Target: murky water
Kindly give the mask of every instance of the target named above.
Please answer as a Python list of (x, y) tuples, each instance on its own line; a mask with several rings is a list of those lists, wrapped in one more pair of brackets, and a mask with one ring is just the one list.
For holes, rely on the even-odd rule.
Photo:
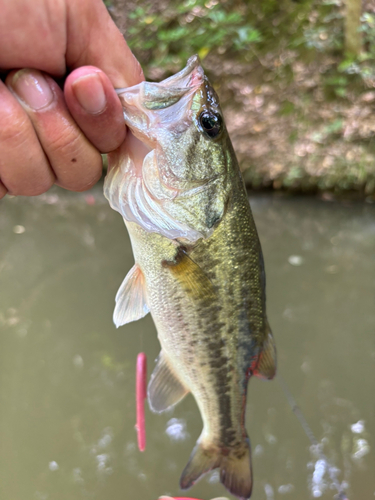
[[(150, 317), (116, 330), (111, 320), (116, 290), (133, 262), (128, 237), (120, 216), (109, 209), (98, 187), (89, 194), (72, 194), (57, 190), (36, 199), (4, 199), (0, 206), (0, 328), (1, 334), (0, 395), (0, 500), (156, 500), (161, 494), (179, 495), (178, 480), (201, 429), (201, 421), (194, 399), (189, 396), (171, 413), (156, 416), (147, 411), (147, 450), (142, 454), (136, 449), (134, 386), (135, 355), (143, 349), (148, 355), (150, 370), (160, 349)], [(279, 368), (328, 458), (338, 467), (338, 481), (346, 481), (349, 500), (363, 500), (375, 497), (375, 397), (375, 205), (321, 202), (315, 199), (256, 196), (252, 204), (265, 255), (268, 292), (268, 309), (278, 348)], [(270, 382), (250, 380), (247, 426), (252, 443), (255, 485), (253, 495), (255, 500), (333, 498), (336, 492), (330, 488), (330, 480), (291, 409), (277, 380)], [(214, 471), (197, 484), (188, 494), (204, 499), (227, 496)]]

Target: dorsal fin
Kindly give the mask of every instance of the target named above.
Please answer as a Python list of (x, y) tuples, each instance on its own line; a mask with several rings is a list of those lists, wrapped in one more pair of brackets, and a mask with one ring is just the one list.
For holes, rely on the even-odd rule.
[(149, 311), (146, 301), (145, 292), (145, 283), (143, 273), (137, 264), (135, 264), (124, 279), (116, 295), (116, 304), (113, 316), (113, 320), (116, 326), (117, 327), (144, 317)]
[(177, 377), (167, 360), (165, 353), (161, 351), (155, 368), (151, 376), (148, 388), (148, 399), (150, 407), (153, 412), (159, 413), (167, 410), (179, 402), (189, 391), (183, 385)]

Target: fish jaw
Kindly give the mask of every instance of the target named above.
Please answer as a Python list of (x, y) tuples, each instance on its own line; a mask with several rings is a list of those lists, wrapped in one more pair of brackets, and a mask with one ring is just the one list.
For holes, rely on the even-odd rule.
[(186, 67), (178, 73), (159, 83), (143, 82), (133, 87), (116, 90), (123, 106), (124, 118), (127, 125), (141, 141), (153, 147), (155, 141), (166, 140), (177, 133), (181, 133), (190, 126), (191, 116), (191, 102), (194, 96), (205, 82), (205, 76), (198, 57), (194, 55), (187, 63)]
[[(217, 97), (210, 86), (197, 57), (193, 57), (181, 72), (159, 83), (143, 82), (136, 86), (118, 92), (123, 105), (125, 122), (130, 130), (124, 143), (119, 150), (109, 155), (109, 171), (105, 180), (104, 192), (112, 207), (128, 221), (137, 223), (147, 231), (158, 233), (170, 239), (181, 238), (193, 244), (201, 238), (209, 238), (216, 224), (222, 219), (229, 194), (228, 187), (228, 160), (227, 149), (228, 138)], [(199, 118), (207, 109), (216, 114), (222, 123), (222, 132), (218, 140), (212, 140), (202, 130)]]

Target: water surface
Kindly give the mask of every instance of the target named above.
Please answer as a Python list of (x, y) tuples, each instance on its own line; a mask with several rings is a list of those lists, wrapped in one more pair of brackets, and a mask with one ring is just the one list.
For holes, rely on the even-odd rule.
[[(160, 349), (151, 317), (115, 330), (112, 320), (115, 293), (134, 260), (122, 218), (108, 207), (99, 187), (88, 194), (72, 194), (57, 189), (36, 199), (6, 198), (0, 204), (0, 439), (0, 500), (156, 500), (161, 494), (179, 495), (178, 479), (201, 430), (201, 420), (194, 400), (190, 395), (170, 413), (160, 415), (146, 413), (147, 449), (143, 454), (137, 450), (135, 429), (134, 372), (137, 352), (146, 351), (151, 369)], [(363, 500), (375, 497), (375, 397), (375, 205), (325, 202), (313, 199), (264, 196), (252, 197), (252, 205), (264, 252), (267, 272), (268, 312), (278, 347), (279, 368), (328, 458), (338, 467), (338, 480), (346, 482), (350, 500)], [(327, 474), (292, 411), (277, 381), (267, 382), (252, 379), (249, 387), (247, 426), (253, 448), (254, 500), (298, 500), (312, 498), (333, 499), (335, 492)], [(214, 472), (200, 481), (188, 494), (206, 500), (227, 495)]]

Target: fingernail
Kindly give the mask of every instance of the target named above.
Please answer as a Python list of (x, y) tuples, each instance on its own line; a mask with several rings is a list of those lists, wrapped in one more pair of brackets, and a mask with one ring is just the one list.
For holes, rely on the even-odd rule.
[(53, 100), (54, 95), (47, 81), (39, 71), (23, 69), (16, 72), (12, 79), (11, 84), (14, 91), (22, 101), (26, 103), (30, 107), (35, 110), (40, 110), (49, 105)]
[(105, 109), (107, 101), (103, 86), (100, 77), (96, 72), (79, 77), (72, 85), (72, 89), (77, 100), (85, 111), (90, 114), (99, 114)]

